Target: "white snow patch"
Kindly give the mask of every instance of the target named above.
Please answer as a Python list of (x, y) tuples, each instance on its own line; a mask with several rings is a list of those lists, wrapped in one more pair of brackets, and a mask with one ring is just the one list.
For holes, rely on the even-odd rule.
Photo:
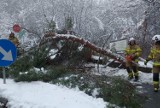
[(153, 66), (153, 62), (151, 61), (148, 62), (147, 65), (146, 64), (145, 66), (143, 61), (139, 61), (138, 63), (141, 67), (145, 67), (152, 68)]
[(21, 75), (26, 74), (28, 74), (28, 72), (20, 72), (19, 74)]
[(47, 69), (46, 71), (43, 67), (39, 68), (34, 67), (33, 70), (35, 70), (38, 74), (39, 72), (46, 73), (47, 73)]
[(81, 51), (83, 50), (84, 46), (82, 45), (78, 47), (78, 50)]
[[(97, 73), (97, 67), (94, 63), (95, 68), (92, 69), (93, 74), (100, 75), (115, 76), (121, 76), (122, 78), (127, 80), (128, 77), (128, 73), (127, 73), (126, 69), (113, 68), (109, 67), (105, 67), (105, 65), (100, 65), (99, 68), (99, 73)], [(152, 84), (153, 78), (153, 74), (151, 73), (147, 73), (146, 71), (146, 73), (139, 71), (139, 77), (140, 77), (138, 82), (141, 83), (147, 83)]]
[(39, 82), (23, 83), (25, 82), (15, 83), (13, 80), (7, 79), (7, 84), (2, 84), (3, 80), (1, 78), (0, 80), (0, 86), (1, 84), (0, 91), (1, 95), (9, 100), (8, 105), (11, 108), (105, 108), (105, 107), (107, 103), (105, 102), (100, 98), (94, 98), (80, 91), (78, 91), (74, 89), (69, 89), (65, 87), (58, 86), (51, 84), (40, 82)]
[(85, 78), (82, 77), (79, 79), (83, 80)]
[(96, 55), (92, 55), (92, 57), (91, 58), (95, 60), (100, 60), (98, 59), (102, 60), (105, 58), (97, 56)]
[(58, 51), (58, 49), (51, 49), (49, 53), (50, 59), (54, 59), (55, 58), (57, 54), (56, 54)]
[(97, 97), (95, 96), (99, 95), (99, 91), (101, 90), (97, 88), (93, 90), (92, 95), (93, 97)]
[(65, 77), (65, 80), (69, 80), (69, 77)]

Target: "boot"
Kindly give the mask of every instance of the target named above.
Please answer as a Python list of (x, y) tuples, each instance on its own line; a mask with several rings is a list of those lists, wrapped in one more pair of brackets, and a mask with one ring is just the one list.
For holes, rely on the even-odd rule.
[(138, 75), (137, 77), (136, 75), (134, 80), (136, 83), (139, 79)]
[(131, 72), (129, 73), (128, 74), (128, 80), (132, 80), (133, 78), (133, 73)]
[(159, 82), (155, 81), (153, 82), (154, 88), (154, 92), (158, 92), (159, 86)]
[(158, 92), (158, 88), (154, 88), (154, 92)]

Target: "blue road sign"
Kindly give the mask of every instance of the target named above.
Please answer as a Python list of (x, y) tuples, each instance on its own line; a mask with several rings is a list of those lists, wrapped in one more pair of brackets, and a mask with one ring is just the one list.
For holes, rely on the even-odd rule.
[(0, 39), (0, 66), (2, 66), (2, 67), (11, 65), (16, 59), (17, 55), (17, 51), (15, 45), (10, 41), (6, 39)]

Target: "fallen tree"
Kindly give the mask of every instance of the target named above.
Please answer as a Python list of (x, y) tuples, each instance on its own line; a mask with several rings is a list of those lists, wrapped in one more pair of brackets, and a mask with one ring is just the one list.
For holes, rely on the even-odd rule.
[(102, 54), (118, 61), (122, 63), (124, 63), (124, 57), (120, 56), (121, 55), (114, 54), (110, 51), (108, 49), (108, 51), (100, 47), (98, 47), (95, 45), (86, 40), (85, 40), (82, 38), (77, 37), (73, 35), (59, 34), (55, 35), (57, 36), (52, 35), (54, 36), (50, 35), (52, 36), (47, 36), (47, 38), (44, 38), (43, 41), (40, 42), (40, 46), (47, 42), (50, 42), (56, 39), (62, 40), (71, 41), (77, 42), (83, 45), (83, 46), (88, 48), (98, 53)]
[[(111, 50), (106, 50), (100, 47), (98, 47), (95, 45), (86, 40), (85, 40), (82, 38), (77, 37), (73, 35), (67, 34), (57, 34), (56, 36), (51, 34), (47, 34), (43, 37), (45, 38), (40, 42), (40, 46), (46, 43), (47, 42), (51, 42), (56, 39), (61, 40), (71, 41), (80, 43), (81, 44), (85, 47), (90, 49), (96, 52), (109, 57), (115, 60), (116, 62), (117, 60), (120, 64), (124, 64), (125, 62), (125, 58), (122, 56), (118, 54), (116, 54), (110, 51)], [(140, 66), (139, 64), (134, 62), (133, 60), (132, 63), (133, 63), (139, 67), (141, 68), (138, 68), (142, 70), (142, 71), (145, 70), (149, 70), (149, 72), (151, 72), (151, 68), (147, 67), (141, 67)]]

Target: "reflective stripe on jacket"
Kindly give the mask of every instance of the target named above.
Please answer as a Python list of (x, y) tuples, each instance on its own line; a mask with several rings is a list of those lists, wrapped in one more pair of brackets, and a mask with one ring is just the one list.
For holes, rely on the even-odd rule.
[(132, 46), (128, 46), (125, 50), (125, 55), (133, 55), (133, 54), (138, 57), (141, 55), (141, 49), (138, 45), (134, 45)]
[(150, 53), (148, 57), (149, 60), (153, 60), (154, 64), (153, 62), (153, 66), (160, 67), (160, 46), (156, 45), (154, 45), (151, 49)]

